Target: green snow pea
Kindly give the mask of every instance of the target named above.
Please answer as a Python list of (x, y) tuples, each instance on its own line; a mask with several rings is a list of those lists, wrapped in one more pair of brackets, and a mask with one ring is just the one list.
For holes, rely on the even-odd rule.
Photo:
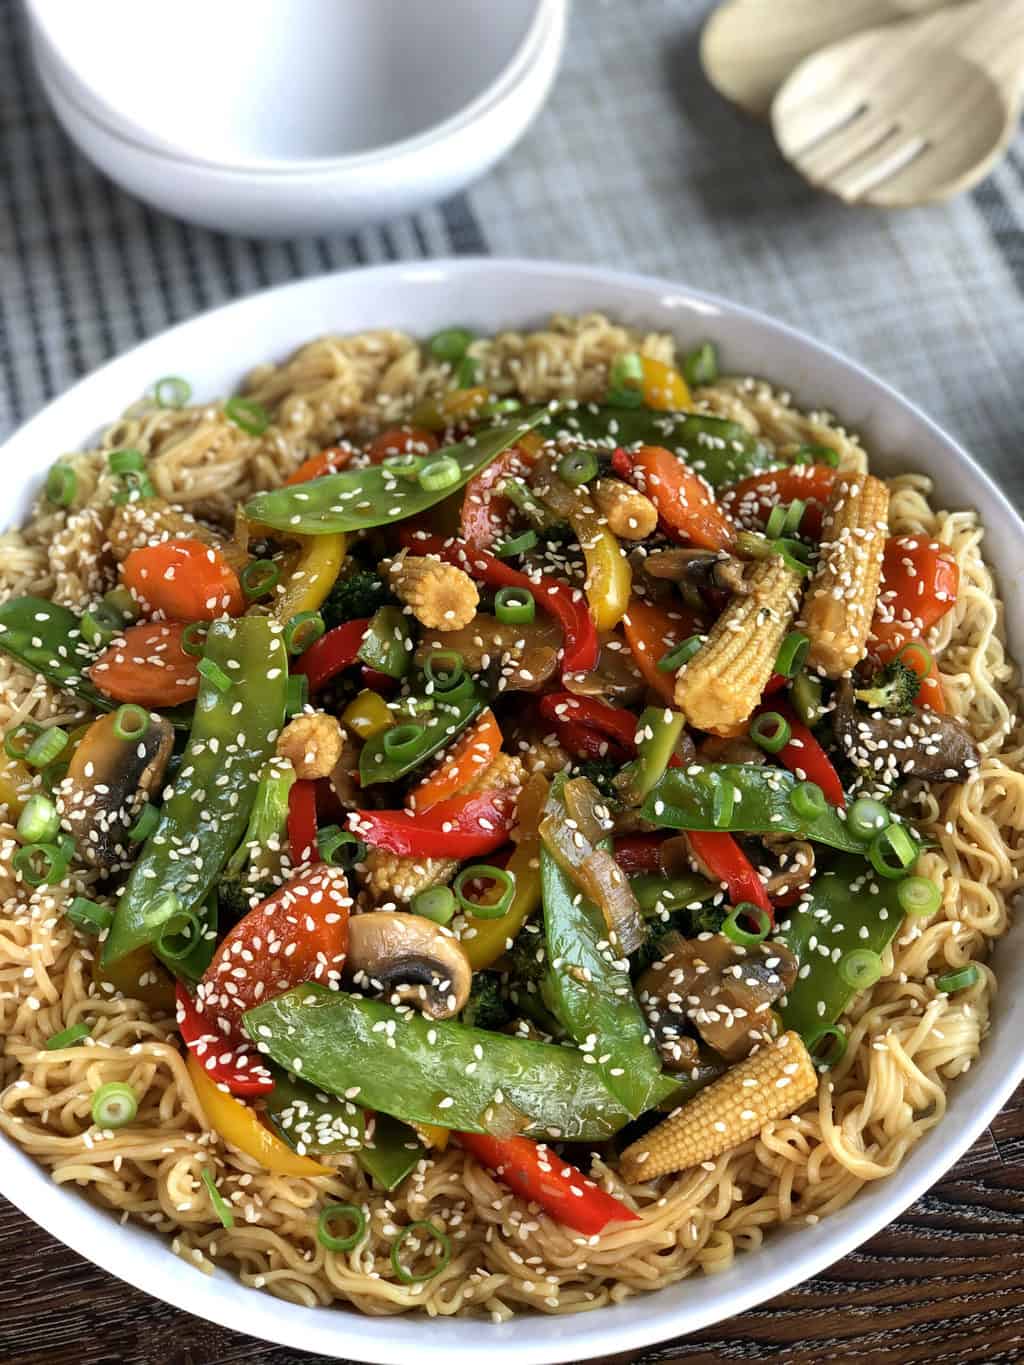
[(674, 753), (676, 745), (686, 726), (685, 716), (664, 706), (647, 707), (641, 714), (636, 729), (637, 758), (620, 771), (612, 782), (625, 806), (638, 807), (665, 772)]
[[(248, 1011), (243, 1020), (248, 1033), (279, 1065), (290, 1066), (299, 1057), (303, 1075), (313, 1085), (337, 1095), (353, 1091), (361, 1104), (405, 1121), (435, 1124), (460, 1131), (508, 1133), (510, 1109), (521, 1114), (529, 1136), (586, 1141), (607, 1138), (629, 1121), (630, 1114), (606, 1089), (595, 1069), (577, 1049), (469, 1027), (452, 1020), (434, 1021), (407, 1009), (402, 1012), (384, 1003), (312, 984), (296, 987)], [(675, 1093), (677, 1082), (659, 1075), (644, 1105), (651, 1108)]]
[(542, 420), (545, 409), (517, 418), (516, 423), (483, 430), (457, 444), (440, 450), (430, 457), (432, 463), (447, 457), (459, 467), (458, 477), (440, 489), (425, 489), (419, 481), (382, 464), (346, 470), (301, 484), (253, 495), (244, 507), (247, 518), (277, 530), (306, 535), (331, 534), (383, 526), (421, 514), (456, 491), (522, 435)]
[(822, 801), (821, 814), (798, 815), (791, 798), (794, 789), (803, 785), (783, 769), (742, 764), (691, 764), (684, 768), (670, 768), (650, 792), (640, 809), (642, 817), (666, 828), (749, 833), (790, 833), (847, 852), (867, 853), (867, 845), (852, 834), (837, 809)]
[(207, 635), (204, 654), (232, 681), (226, 691), (201, 676), (191, 733), (170, 797), (162, 804), (159, 824), (143, 847), (120, 898), (104, 949), (103, 963), (110, 964), (143, 945), (150, 944), (201, 904), (244, 835), (262, 767), (273, 752), (275, 738), (283, 723), (289, 666), (280, 628), (265, 616), (213, 621)]
[(406, 775), (447, 745), (470, 723), (483, 708), (487, 700), (486, 692), (477, 684), (467, 679), (458, 688), (458, 696), (453, 699), (438, 693), (418, 699), (422, 705), (430, 704), (430, 709), (423, 712), (422, 719), (402, 723), (372, 736), (364, 745), (359, 760), (360, 783), (364, 787), (376, 783), (393, 781)]
[(721, 418), (700, 414), (662, 412), (642, 407), (628, 409), (582, 404), (574, 408), (563, 408), (545, 420), (539, 431), (547, 437), (565, 435), (612, 450), (643, 445), (661, 446), (674, 452), (718, 490), (751, 474), (777, 467), (783, 463), (767, 444), (754, 437), (740, 424)]
[(100, 710), (114, 710), (119, 703), (101, 693), (84, 675), (84, 671), (95, 659), (97, 652), (84, 639), (81, 629), (81, 618), (69, 609), (39, 597), (30, 595), (11, 599), (0, 606), (0, 648), (34, 672), (40, 674), (50, 682)]
[(387, 605), (378, 609), (372, 618), (363, 638), (357, 656), (360, 661), (377, 671), (393, 678), (401, 678), (410, 671), (413, 659), (409, 619), (399, 607)]

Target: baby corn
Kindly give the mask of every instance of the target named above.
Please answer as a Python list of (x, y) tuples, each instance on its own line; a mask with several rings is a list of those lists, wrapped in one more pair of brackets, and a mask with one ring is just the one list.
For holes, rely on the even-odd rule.
[(620, 1172), (627, 1183), (646, 1181), (667, 1173), (683, 1170), (710, 1160), (757, 1135), (765, 1123), (793, 1114), (817, 1092), (818, 1080), (812, 1059), (799, 1035), (791, 1030), (734, 1066), (642, 1138), (626, 1148), (621, 1157)]
[(810, 641), (808, 664), (834, 679), (848, 672), (862, 659), (877, 600), (886, 537), (889, 496), (887, 485), (871, 475), (852, 474), (837, 478), (823, 517), (821, 557), (805, 598), (804, 627)]
[(749, 577), (749, 596), (735, 596), (719, 618), (703, 646), (677, 674), (674, 700), (692, 726), (715, 734), (729, 735), (746, 722), (759, 702), (774, 667), (779, 648), (797, 611), (802, 576), (797, 570), (789, 568), (780, 556), (759, 562)]
[(390, 585), (398, 597), (424, 626), (442, 631), (456, 630), (468, 625), (476, 614), (479, 599), (477, 589), (469, 575), (455, 566), (428, 557), (402, 556), (393, 561), (387, 570)]

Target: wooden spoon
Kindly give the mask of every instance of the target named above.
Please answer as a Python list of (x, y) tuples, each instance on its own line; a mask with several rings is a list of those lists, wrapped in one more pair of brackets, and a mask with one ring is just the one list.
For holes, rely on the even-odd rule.
[(771, 111), (775, 135), (783, 153), (810, 182), (850, 202), (865, 202), (886, 207), (907, 206), (942, 199), (969, 188), (985, 176), (1015, 134), (1024, 98), (1024, 0), (976, 0), (969, 4), (858, 35), (830, 47), (802, 63), (779, 92)]
[(787, 77), (803, 59), (823, 47), (866, 29), (933, 9), (949, 0), (730, 0), (715, 11), (703, 29), (700, 56), (709, 81), (721, 94), (757, 116), (767, 116), (774, 96)]

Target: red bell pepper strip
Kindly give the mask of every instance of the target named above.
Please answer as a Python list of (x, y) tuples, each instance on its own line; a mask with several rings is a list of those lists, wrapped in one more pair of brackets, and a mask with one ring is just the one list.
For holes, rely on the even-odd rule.
[(669, 450), (656, 446), (643, 446), (635, 451), (615, 450), (612, 461), (613, 470), (631, 482), (655, 504), (662, 530), (676, 540), (681, 539), (702, 548), (714, 550), (730, 549), (735, 541), (735, 528), (704, 479)]
[(521, 450), (513, 445), (499, 455), (467, 484), (462, 504), (460, 527), (462, 540), (470, 547), (476, 549), (487, 549), (493, 544), (507, 522), (511, 511), (511, 502), (498, 491), (505, 480), (523, 471), (524, 465)]
[(555, 723), (556, 736), (561, 745), (572, 757), (585, 760), (609, 758), (624, 764), (631, 757), (631, 753), (599, 731), (585, 726), (575, 721), (560, 721)]
[(341, 471), (348, 465), (356, 452), (355, 448), (350, 446), (334, 446), (326, 449), (308, 458), (285, 480), (285, 486), (292, 486)]
[(776, 673), (772, 674), (764, 688), (762, 696), (770, 696), (780, 691), (787, 686), (790, 680), (786, 675)]
[(661, 862), (661, 846), (668, 836), (663, 833), (625, 835), (615, 838), (613, 844), (613, 852), (616, 864), (629, 876), (646, 873), (661, 873), (663, 870)]
[(586, 1236), (598, 1235), (613, 1222), (639, 1221), (639, 1215), (608, 1193), (557, 1154), (551, 1147), (524, 1137), (499, 1138), (483, 1134), (456, 1134), (458, 1143), (481, 1164), (492, 1170), (513, 1192), (526, 1200), (536, 1202), (558, 1222)]
[(693, 854), (706, 869), (712, 878), (725, 884), (731, 904), (736, 905), (742, 902), (749, 902), (763, 909), (775, 923), (771, 902), (759, 875), (731, 834), (717, 831), (688, 831), (687, 836)]
[(787, 504), (795, 500), (802, 500), (807, 504), (799, 528), (802, 535), (817, 539), (820, 535), (823, 510), (837, 476), (836, 469), (824, 464), (796, 465), (765, 473), (754, 474), (740, 481), (722, 493), (721, 503), (739, 523), (748, 527), (762, 527), (767, 520), (773, 507)]
[(472, 550), (455, 542), (404, 526), (400, 530), (401, 542), (418, 554), (427, 555), (434, 554), (462, 569), (475, 579), (491, 587), (519, 587), (531, 592), (538, 606), (556, 618), (562, 627), (564, 635), (562, 666), (564, 673), (588, 672), (596, 666), (599, 654), (598, 636), (583, 593), (556, 579), (541, 575), (531, 577), (514, 569), (484, 550)]
[(356, 663), (363, 638), (370, 623), (369, 617), (346, 622), (329, 631), (305, 650), (292, 667), (293, 672), (306, 674), (310, 691), (315, 692), (338, 673)]
[(896, 649), (912, 640), (918, 640), (952, 608), (958, 595), (960, 572), (950, 546), (923, 536), (907, 535), (888, 539), (884, 554), (881, 586), (870, 636), (875, 643)]
[(846, 800), (841, 780), (827, 754), (813, 734), (799, 719), (787, 702), (774, 700), (757, 708), (756, 715), (771, 712), (779, 714), (788, 722), (791, 732), (790, 740), (775, 756), (786, 768), (800, 779), (817, 783), (829, 804), (845, 808)]
[(176, 1018), (181, 1035), (188, 1049), (215, 1083), (226, 1088), (236, 1095), (256, 1095), (269, 1093), (274, 1087), (273, 1077), (251, 1046), (246, 1044), (234, 1046), (201, 1015), (184, 985), (179, 981), (176, 986)]
[(540, 699), (539, 710), (544, 718), (557, 724), (572, 722), (611, 738), (624, 748), (632, 756), (636, 752), (635, 737), (637, 718), (630, 712), (589, 697), (581, 697), (569, 692), (549, 693)]
[(294, 781), (289, 793), (287, 825), (291, 857), (294, 866), (321, 861), (317, 844), (318, 825), (316, 804), (317, 794), (317, 783), (307, 779)]
[(403, 856), (451, 857), (459, 860), (491, 853), (504, 845), (515, 822), (516, 802), (514, 795), (506, 791), (491, 791), (452, 798), (439, 803), (426, 812), (414, 814), (405, 810), (365, 810), (352, 813), (349, 817), (350, 828), (368, 845)]

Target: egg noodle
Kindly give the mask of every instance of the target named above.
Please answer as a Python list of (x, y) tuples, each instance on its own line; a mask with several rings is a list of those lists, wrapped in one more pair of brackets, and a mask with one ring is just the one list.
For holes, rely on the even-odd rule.
[[(488, 1314), (499, 1321), (524, 1308), (553, 1313), (589, 1309), (670, 1284), (698, 1270), (720, 1271), (779, 1223), (811, 1223), (845, 1205), (864, 1183), (892, 1174), (918, 1139), (943, 1118), (948, 1084), (972, 1065), (987, 1029), (995, 979), (985, 960), (992, 942), (1009, 928), (1008, 904), (1024, 863), (1024, 740), (1018, 721), (1015, 668), (1005, 653), (1003, 608), (982, 552), (983, 531), (974, 512), (934, 510), (927, 477), (910, 473), (891, 479), (890, 532), (932, 536), (952, 547), (962, 576), (957, 603), (931, 634), (948, 710), (969, 727), (983, 758), (964, 785), (929, 787), (904, 799), (929, 845), (918, 870), (942, 886), (942, 906), (928, 918), (908, 920), (883, 957), (883, 977), (856, 999), (847, 1019), (849, 1048), (804, 1110), (700, 1168), (629, 1186), (597, 1157), (594, 1175), (641, 1216), (589, 1240), (534, 1211), (456, 1146), (430, 1155), (392, 1196), (375, 1189), (350, 1154), (325, 1157), (334, 1174), (314, 1180), (270, 1174), (208, 1129), (189, 1077), (173, 1020), (92, 984), (94, 948), (60, 913), (67, 898), (91, 893), (97, 874), (79, 866), (67, 884), (27, 893), (10, 868), (14, 830), (0, 824), (0, 1080), (0, 1127), (64, 1185), (76, 1186), (94, 1203), (169, 1236), (176, 1252), (205, 1271), (228, 1265), (245, 1283), (306, 1306), (344, 1301), (367, 1313)], [(79, 608), (114, 581), (105, 531), (113, 509), (104, 453), (126, 445), (144, 452), (155, 491), (200, 516), (231, 526), (236, 504), (255, 490), (277, 487), (302, 460), (345, 435), (362, 438), (406, 416), (418, 400), (445, 387), (450, 377), (413, 339), (392, 330), (313, 340), (282, 365), (260, 367), (243, 389), (272, 415), (267, 431), (252, 437), (225, 419), (220, 407), (170, 409), (140, 402), (105, 432), (97, 448), (72, 458), (78, 478), (76, 509), (66, 513), (40, 501), (25, 527), (0, 537), (0, 588), (4, 597), (31, 591)], [(532, 401), (602, 394), (613, 358), (629, 349), (673, 363), (673, 338), (635, 333), (594, 315), (553, 319), (547, 330), (474, 341), (472, 350), (488, 388)], [(788, 395), (756, 380), (735, 378), (696, 392), (701, 408), (734, 419), (779, 447), (823, 441), (839, 451), (843, 469), (865, 469), (867, 454), (828, 414), (798, 412)], [(10, 660), (0, 655), (0, 722), (76, 723), (86, 713)], [(452, 1260), (426, 1283), (398, 1283), (390, 1262), (390, 1246), (405, 1223), (428, 1218), (452, 1239)], [(323, 1203), (355, 1203), (368, 1211), (367, 1236), (350, 1252), (327, 1251), (315, 1234)], [(125, 1128), (102, 1135), (89, 1117), (92, 1092), (109, 1081), (127, 1081), (140, 1099), (137, 1120)], [(936, 977), (974, 961), (980, 966), (974, 985), (951, 996), (938, 992)], [(85, 1020), (92, 1038), (76, 1048), (47, 1052), (46, 1039)], [(222, 1227), (200, 1174), (209, 1168), (235, 1217), (232, 1229)]]

